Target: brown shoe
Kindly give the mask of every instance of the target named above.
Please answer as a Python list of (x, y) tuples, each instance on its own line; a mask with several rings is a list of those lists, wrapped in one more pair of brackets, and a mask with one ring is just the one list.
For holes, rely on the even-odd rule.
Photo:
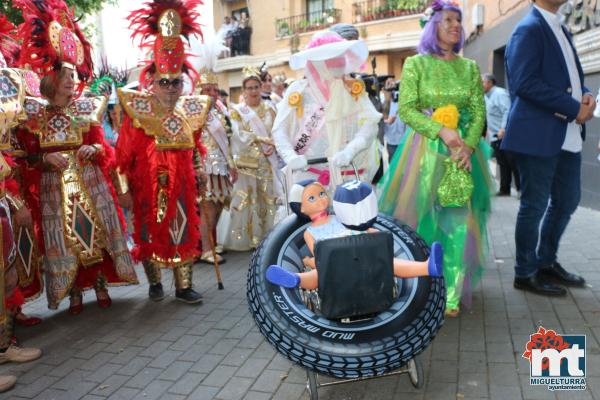
[(0, 375), (0, 393), (7, 391), (11, 389), (15, 386), (17, 380), (16, 376), (10, 375)]
[(42, 353), (40, 349), (34, 348), (23, 348), (13, 345), (11, 345), (4, 353), (0, 353), (0, 364), (8, 362), (15, 362), (20, 363), (32, 361), (38, 359)]

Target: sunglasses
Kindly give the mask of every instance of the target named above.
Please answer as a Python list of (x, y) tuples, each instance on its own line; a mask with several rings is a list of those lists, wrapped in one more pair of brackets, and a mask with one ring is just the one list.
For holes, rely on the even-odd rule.
[(172, 80), (166, 79), (167, 78), (163, 78), (158, 81), (158, 85), (162, 88), (166, 88), (171, 87), (175, 88), (180, 86), (183, 82), (183, 80), (179, 78), (176, 78)]

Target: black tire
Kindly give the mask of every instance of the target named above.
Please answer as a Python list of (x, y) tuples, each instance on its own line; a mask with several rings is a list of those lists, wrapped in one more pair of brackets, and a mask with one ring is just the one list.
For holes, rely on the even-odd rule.
[[(445, 288), (443, 279), (427, 277), (396, 280), (399, 290), (397, 299), (389, 309), (366, 321), (347, 324), (326, 319), (309, 310), (302, 301), (299, 289), (289, 290), (268, 282), (265, 277), (266, 269), (269, 265), (276, 264), (293, 271), (299, 271), (302, 257), (308, 252), (302, 236), (307, 225), (292, 214), (274, 227), (253, 254), (248, 275), (247, 294), (250, 310), (261, 332), (277, 351), (302, 366), (318, 373), (338, 378), (349, 378), (377, 376), (401, 367), (426, 348), (442, 326), (445, 303)], [(425, 260), (429, 253), (428, 246), (408, 227), (390, 217), (379, 215), (374, 228), (393, 233), (395, 257), (416, 260)]]

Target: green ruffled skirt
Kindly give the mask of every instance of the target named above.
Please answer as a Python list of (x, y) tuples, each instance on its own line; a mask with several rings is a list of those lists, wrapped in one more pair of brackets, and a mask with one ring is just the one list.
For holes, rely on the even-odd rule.
[(444, 249), (444, 275), (447, 291), (447, 309), (457, 309), (461, 301), (469, 306), (471, 298), (471, 289), (480, 278), (485, 264), (487, 245), (487, 234), (486, 227), (491, 207), (491, 193), (494, 187), (490, 174), (488, 162), (491, 154), (491, 147), (482, 139), (471, 157), (474, 188), (472, 196), (466, 206), (459, 208), (442, 208), (437, 199), (437, 189), (445, 171), (444, 160), (450, 157), (447, 148), (441, 139), (431, 140), (409, 129), (394, 155), (389, 167), (379, 185), (379, 211), (392, 216), (411, 226), (430, 245), (435, 241), (440, 242)]

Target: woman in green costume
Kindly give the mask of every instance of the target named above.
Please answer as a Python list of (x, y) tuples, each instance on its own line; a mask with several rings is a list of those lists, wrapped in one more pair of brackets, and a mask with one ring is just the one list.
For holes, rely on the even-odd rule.
[[(446, 316), (458, 316), (461, 300), (468, 305), (471, 289), (484, 268), (486, 243), (486, 225), (491, 207), (490, 198), (492, 187), (488, 164), (489, 148), (481, 138), (485, 119), (485, 106), (479, 69), (475, 62), (457, 55), (464, 42), (461, 8), (454, 1), (435, 1), (426, 12), (424, 31), (418, 47), (419, 54), (405, 60), (400, 91), (399, 116), (411, 129), (400, 145), (380, 185), (380, 210), (399, 219), (413, 227), (429, 244), (439, 240), (444, 248), (444, 274), (447, 290)], [(453, 187), (440, 186), (448, 165), (451, 159), (457, 167), (471, 173), (459, 172), (458, 184)], [(456, 200), (448, 204), (448, 195)], [(445, 201), (440, 202), (440, 196), (445, 195)], [(472, 180), (473, 185), (470, 191), (469, 184)]]

